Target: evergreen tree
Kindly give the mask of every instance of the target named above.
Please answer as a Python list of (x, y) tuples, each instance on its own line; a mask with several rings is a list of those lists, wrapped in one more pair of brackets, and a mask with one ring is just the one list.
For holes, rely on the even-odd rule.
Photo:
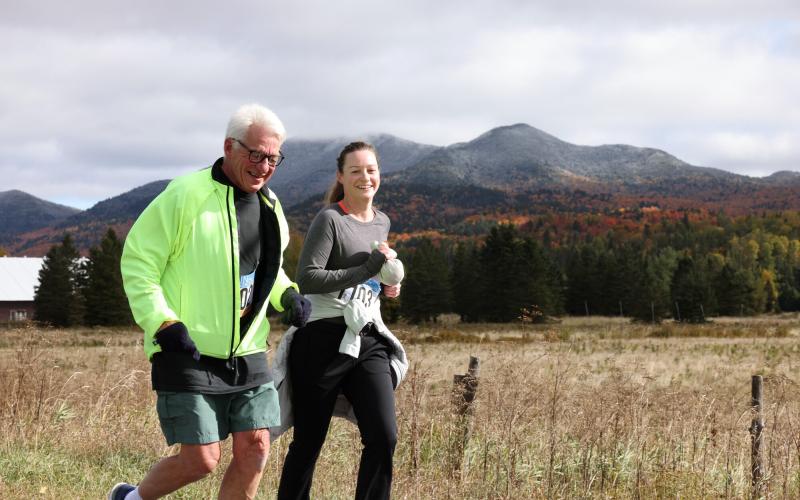
[(800, 275), (800, 267), (795, 267), (790, 264), (786, 263), (778, 269), (779, 307), (781, 311), (796, 311), (800, 310), (800, 281), (797, 280)]
[(556, 315), (563, 312), (563, 279), (555, 262), (551, 260), (539, 244), (531, 238), (525, 238), (522, 242), (520, 256), (522, 260), (520, 267), (523, 273), (516, 278), (522, 280), (526, 287), (522, 302), (522, 307), (536, 306), (546, 315)]
[(635, 292), (635, 284), (643, 282), (644, 260), (641, 241), (628, 241), (614, 247), (611, 259), (613, 266), (607, 282), (606, 295), (609, 301), (609, 314), (615, 316), (623, 315), (629, 317), (635, 303), (641, 302), (643, 297)]
[(522, 243), (514, 226), (509, 224), (502, 224), (492, 228), (482, 249), (480, 257), (483, 298), (482, 310), (486, 320), (494, 322), (509, 322), (519, 318), (522, 308), (529, 306), (528, 297), (529, 281), (531, 277), (526, 268)]
[(617, 266), (618, 261), (611, 248), (606, 248), (599, 256), (595, 273), (598, 276), (599, 292), (594, 301), (595, 305), (594, 310), (596, 314), (608, 316), (615, 316), (619, 315), (618, 299), (618, 293), (623, 285), (619, 279), (620, 273)]
[(454, 253), (451, 273), (450, 277), (451, 293), (453, 300), (453, 309), (460, 317), (462, 322), (476, 322), (482, 319), (481, 311), (482, 297), (480, 263), (479, 251), (475, 245), (463, 243), (457, 246)]
[(714, 303), (712, 291), (704, 267), (687, 254), (678, 261), (678, 265), (673, 276), (671, 290), (673, 303), (676, 304), (675, 318), (682, 322), (702, 322), (709, 313), (710, 306)]
[(438, 314), (450, 311), (450, 291), (449, 280), (450, 272), (447, 260), (440, 249), (436, 249), (429, 238), (422, 238), (417, 244), (411, 261), (408, 266), (402, 292), (401, 311), (402, 315), (410, 321), (416, 323), (427, 321), (435, 321)]
[(63, 327), (75, 325), (80, 323), (82, 313), (76, 277), (78, 273), (78, 261), (79, 255), (73, 243), (70, 235), (66, 233), (61, 244), (52, 246), (43, 259), (42, 267), (39, 272), (39, 285), (35, 288), (34, 303), (34, 320), (38, 322)]
[(643, 268), (636, 283), (632, 287), (630, 305), (624, 313), (631, 316), (635, 320), (645, 322), (654, 322), (659, 323), (664, 319), (672, 316), (672, 311), (670, 289), (672, 277), (677, 263), (673, 249), (667, 248), (656, 256), (646, 256), (643, 260)]
[(588, 245), (583, 245), (577, 248), (568, 249), (568, 254), (564, 260), (564, 267), (567, 283), (567, 291), (565, 300), (567, 313), (573, 315), (583, 315), (586, 309), (584, 302), (586, 299), (584, 283), (587, 283), (586, 276), (586, 266), (584, 258), (584, 252)]
[(98, 246), (90, 249), (89, 259), (86, 266), (86, 282), (83, 288), (83, 293), (85, 300), (85, 322), (89, 325), (101, 325), (105, 326), (126, 325), (132, 324), (133, 320), (127, 299), (123, 288), (120, 267), (120, 260), (123, 246), (113, 230), (109, 229)]
[(569, 260), (565, 272), (567, 276), (567, 309), (572, 314), (583, 315), (588, 313), (593, 315), (601, 313), (601, 303), (603, 294), (604, 278), (605, 277), (601, 263), (601, 255), (604, 251), (604, 238), (595, 238), (588, 245), (583, 245), (577, 253)]
[(798, 270), (798, 258), (800, 254), (798, 247), (800, 244), (797, 240), (787, 240), (784, 250), (776, 261), (776, 269), (779, 295), (778, 300), (778, 306), (781, 311), (795, 311), (800, 310), (800, 285), (796, 278)]
[(791, 279), (792, 275), (781, 275), (779, 279), (779, 291), (778, 306), (781, 311), (787, 312), (800, 310), (800, 289), (798, 289), (796, 280)]
[(715, 280), (716, 293), (718, 304), (718, 311), (720, 315), (737, 316), (744, 314), (753, 314), (752, 301), (753, 293), (755, 285), (751, 277), (743, 269), (737, 269), (730, 263), (726, 263)]

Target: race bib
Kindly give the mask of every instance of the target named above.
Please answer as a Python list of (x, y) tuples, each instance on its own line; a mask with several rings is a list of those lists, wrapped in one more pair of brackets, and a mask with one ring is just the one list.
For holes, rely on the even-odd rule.
[(240, 299), (241, 311), (244, 311), (249, 308), (253, 300), (253, 295), (255, 275), (255, 270), (252, 273), (240, 276)]
[(365, 304), (365, 306), (369, 308), (377, 298), (381, 290), (381, 285), (376, 279), (372, 278), (361, 284), (342, 290), (338, 297), (341, 301), (348, 302), (351, 300), (358, 300)]

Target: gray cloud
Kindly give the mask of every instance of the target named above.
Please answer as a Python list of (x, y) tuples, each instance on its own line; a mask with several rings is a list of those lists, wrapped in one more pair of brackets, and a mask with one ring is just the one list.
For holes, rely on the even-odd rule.
[(800, 110), (795, 91), (800, 85), (800, 3), (794, 1), (684, 0), (657, 3), (614, 0), (607, 2), (423, 2), (383, 3), (349, 0), (334, 2), (316, 1), (292, 2), (51, 2), (18, 2), (4, 7), (0, 30), (0, 172), (8, 189), (21, 189), (44, 198), (83, 206), (140, 185), (206, 165), (219, 155), (227, 116), (241, 102), (259, 101), (273, 108), (284, 120), (292, 137), (324, 137), (383, 131), (421, 142), (441, 145), (468, 140), (496, 126), (523, 121), (576, 144), (624, 143), (661, 148), (689, 162), (755, 175), (800, 168)]

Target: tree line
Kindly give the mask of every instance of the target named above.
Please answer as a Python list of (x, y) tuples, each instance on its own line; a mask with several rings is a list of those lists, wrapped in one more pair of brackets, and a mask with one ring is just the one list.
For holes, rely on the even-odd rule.
[(124, 326), (133, 324), (133, 320), (123, 288), (119, 264), (123, 246), (113, 229), (108, 229), (100, 243), (89, 250), (88, 258), (81, 258), (71, 236), (67, 233), (60, 244), (52, 246), (45, 256), (39, 274), (39, 284), (35, 291), (34, 300), (34, 320), (41, 323), (61, 327), (85, 325), (90, 326)]
[(713, 220), (691, 221), (687, 214), (678, 220), (665, 219), (655, 226), (643, 224), (640, 231), (610, 231), (598, 236), (583, 234), (577, 221), (571, 231), (558, 230), (541, 224), (521, 228), (511, 224), (498, 224), (482, 239), (455, 243), (445, 238), (418, 238), (406, 242), (401, 253), (406, 262), (407, 274), (400, 305), (387, 308), (387, 312), (401, 315), (413, 322), (432, 321), (440, 313), (455, 312), (465, 321), (507, 322), (521, 319), (534, 321), (563, 314), (621, 316), (649, 322), (658, 322), (670, 318), (683, 322), (701, 322), (715, 316), (746, 316), (765, 313), (800, 310), (800, 242), (798, 238), (797, 213), (741, 217), (734, 221), (720, 214)]
[[(785, 311), (800, 311), (800, 212), (753, 215), (731, 219), (721, 213), (709, 218), (672, 217), (628, 227), (611, 225), (604, 234), (591, 234), (586, 227), (587, 216), (572, 222), (546, 215), (535, 224), (494, 224), (485, 236), (445, 236), (404, 239), (397, 247), (407, 271), (400, 299), (383, 301), (385, 319), (392, 322), (402, 318), (415, 323), (435, 320), (440, 313), (456, 313), (465, 322), (538, 321), (565, 314), (623, 316), (650, 323), (670, 319), (685, 322), (700, 322), (716, 316), (744, 316)], [(45, 256), (35, 297), (35, 320), (58, 326), (87, 325), (128, 325), (133, 324), (118, 268), (123, 244), (110, 228), (99, 245), (90, 249), (88, 257), (81, 259), (69, 234)], [(284, 259), (291, 275), (301, 247), (301, 238), (294, 237)]]

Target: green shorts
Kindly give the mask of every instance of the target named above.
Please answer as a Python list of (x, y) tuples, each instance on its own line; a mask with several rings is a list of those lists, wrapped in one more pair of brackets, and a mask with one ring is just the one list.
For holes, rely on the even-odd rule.
[(227, 394), (204, 394), (188, 392), (157, 391), (157, 411), (162, 430), (168, 445), (179, 444), (206, 444), (224, 440), (230, 433), (272, 427), (280, 425), (280, 412), (277, 392), (272, 381), (263, 385), (240, 392)]

